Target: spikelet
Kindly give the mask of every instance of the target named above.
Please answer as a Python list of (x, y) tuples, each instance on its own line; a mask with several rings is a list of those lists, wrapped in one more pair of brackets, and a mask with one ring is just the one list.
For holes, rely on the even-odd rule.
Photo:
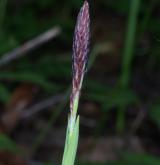
[(88, 0), (85, 0), (83, 5), (79, 13), (77, 18), (77, 22), (75, 28), (73, 42), (73, 47), (72, 66), (72, 71), (73, 75), (72, 86), (72, 91), (70, 99), (70, 109), (72, 113), (73, 108), (73, 104), (74, 100), (77, 95), (79, 96), (81, 88), (84, 75), (86, 68), (88, 58), (89, 48), (90, 30), (90, 24), (89, 9), (89, 5), (87, 1)]

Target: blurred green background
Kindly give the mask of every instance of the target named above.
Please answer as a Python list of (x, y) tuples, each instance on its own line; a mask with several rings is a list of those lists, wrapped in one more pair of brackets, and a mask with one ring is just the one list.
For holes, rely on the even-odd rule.
[[(90, 0), (91, 30), (91, 40), (88, 71), (85, 77), (80, 103), (79, 112), (81, 117), (80, 136), (77, 161), (77, 165), (135, 165), (160, 165), (160, 158), (160, 75), (160, 0)], [(71, 71), (72, 53), (72, 43), (74, 28), (79, 10), (83, 3), (83, 0), (68, 0), (64, 1), (52, 0), (0, 0), (0, 164), (5, 165), (37, 165), (60, 164), (63, 152), (65, 136), (65, 132), (69, 110), (69, 96), (72, 77)], [(46, 32), (50, 32), (49, 36)]]

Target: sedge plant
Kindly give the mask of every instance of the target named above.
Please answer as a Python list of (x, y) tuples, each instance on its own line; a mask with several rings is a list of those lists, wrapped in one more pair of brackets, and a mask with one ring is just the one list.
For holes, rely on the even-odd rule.
[(73, 165), (75, 160), (77, 149), (79, 134), (79, 116), (77, 116), (77, 112), (80, 94), (81, 89), (84, 75), (86, 70), (86, 67), (88, 59), (89, 48), (90, 28), (89, 5), (87, 0), (85, 0), (83, 5), (78, 15), (74, 33), (73, 44), (72, 66), (72, 89), (70, 97), (70, 112), (68, 120), (68, 124), (67, 128), (65, 145), (62, 163), (62, 165)]

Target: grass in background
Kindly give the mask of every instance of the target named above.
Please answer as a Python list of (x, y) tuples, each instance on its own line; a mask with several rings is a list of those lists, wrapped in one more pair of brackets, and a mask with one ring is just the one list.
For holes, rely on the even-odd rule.
[[(11, 82), (7, 84), (0, 84), (0, 98), (2, 103), (6, 103), (9, 98), (11, 94), (10, 87), (11, 83), (13, 83), (12, 87), (15, 87), (15, 84), (23, 82), (33, 82), (39, 86), (45, 89), (44, 93), (51, 91), (55, 93), (63, 90), (65, 88), (60, 84), (54, 84), (52, 79), (58, 79), (63, 80), (65, 76), (65, 79), (69, 80), (70, 72), (70, 67), (71, 63), (67, 61), (63, 63), (62, 61), (66, 56), (62, 56), (62, 59), (58, 60), (59, 53), (53, 51), (46, 48), (53, 53), (47, 57), (53, 57), (45, 63), (42, 57), (47, 58), (46, 52), (36, 52), (41, 59), (42, 63), (36, 60), (32, 65), (30, 62), (32, 57), (28, 57), (18, 60), (19, 63), (13, 64), (14, 69), (7, 66), (8, 70), (0, 71), (0, 78), (1, 82)], [(124, 129), (126, 124), (125, 121), (125, 116), (126, 106), (131, 104), (129, 92), (130, 84), (131, 77), (132, 63), (134, 56), (134, 50), (136, 27), (137, 18), (138, 12), (140, 5), (138, 7), (138, 0), (132, 0), (130, 6), (130, 13), (127, 26), (127, 31), (125, 44), (125, 48), (123, 56), (122, 65), (122, 71), (120, 79), (120, 87), (124, 89), (121, 89), (115, 91), (114, 87), (108, 91), (103, 89), (100, 93), (98, 88), (102, 86), (101, 82), (96, 86), (91, 89), (87, 95), (85, 99), (90, 98), (89, 100), (97, 103), (101, 105), (103, 110), (116, 108), (119, 107), (119, 110), (117, 116), (117, 131), (121, 133)], [(72, 32), (73, 25), (73, 21), (68, 21), (70, 18), (72, 13), (79, 5), (81, 1), (79, 0), (75, 2), (70, 1), (64, 2), (63, 6), (64, 10), (64, 18), (58, 11), (55, 19), (53, 19), (52, 13), (47, 21), (41, 21), (45, 24), (42, 25), (48, 24), (40, 30), (38, 29), (37, 16), (35, 18), (35, 11), (31, 8), (26, 8), (24, 13), (25, 18), (17, 12), (18, 18), (10, 15), (7, 19), (8, 25), (4, 28), (7, 32), (7, 36), (5, 36), (5, 39), (0, 47), (0, 52), (4, 52), (9, 49), (13, 47), (17, 46), (24, 40), (30, 38), (44, 29), (58, 23), (63, 27), (64, 32), (61, 37), (62, 37), (65, 45), (70, 45), (71, 39), (70, 35)], [(153, 43), (150, 57), (154, 61), (152, 65), (156, 65), (159, 66), (158, 59), (159, 59), (159, 36), (157, 36), (157, 30), (160, 27), (157, 20), (152, 18), (151, 17), (150, 24), (147, 23), (155, 5), (156, 0), (151, 0), (149, 4), (141, 5), (141, 13), (144, 7), (149, 6), (146, 11), (145, 19), (140, 28), (143, 32), (147, 24), (147, 29), (148, 30), (152, 31), (156, 41), (156, 44)], [(43, 13), (47, 8), (47, 14), (56, 12), (56, 9), (59, 9), (60, 4), (55, 1), (47, 0), (45, 2), (45, 7), (43, 6), (44, 0), (33, 2), (39, 6), (35, 9)], [(42, 143), (47, 133), (52, 126), (52, 124), (58, 116), (53, 112), (53, 116), (49, 120), (48, 125), (46, 130), (42, 130), (36, 141), (33, 146), (34, 154), (39, 147)], [(3, 31), (4, 14), (5, 16), (6, 4), (7, 0), (1, 0), (0, 6), (2, 10), (0, 10), (0, 24)], [(156, 112), (155, 107), (151, 107), (152, 111), (149, 113), (154, 121), (159, 124), (158, 118), (159, 102), (156, 106)], [(113, 1), (112, 2), (113, 9), (115, 7), (115, 12), (117, 12), (119, 7), (122, 1), (120, 0), (119, 2)], [(22, 29), (25, 25), (23, 32), (18, 30), (8, 33), (12, 27), (18, 27), (18, 23)], [(98, 47), (98, 55), (103, 48), (96, 44), (94, 48)], [(126, 6), (121, 5), (121, 9), (119, 11), (127, 11)], [(57, 108), (57, 113), (61, 112), (62, 107), (60, 103), (60, 108)], [(109, 3), (109, 1), (101, 0), (104, 4)], [(49, 12), (48, 7), (52, 6), (54, 7)], [(34, 16), (32, 18), (32, 14), (26, 14), (32, 11)], [(53, 49), (58, 49), (52, 43)], [(63, 66), (61, 72), (59, 66), (64, 65)], [(86, 82), (87, 85), (85, 85), (90, 87), (90, 83)], [(16, 26), (11, 26), (14, 22)], [(5, 42), (5, 48), (2, 47)], [(92, 80), (92, 83), (95, 83), (95, 80)], [(122, 13), (126, 14), (129, 12), (124, 12)], [(16, 19), (16, 23), (12, 20)], [(121, 164), (118, 161), (117, 164)], [(2, 53), (0, 55), (4, 55)], [(36, 58), (35, 56), (32, 58)], [(21, 72), (17, 71), (21, 70)]]
[[(130, 4), (128, 21), (127, 26), (127, 27), (124, 51), (122, 61), (122, 70), (120, 78), (120, 88), (124, 89), (128, 89), (129, 87), (130, 80), (131, 74), (132, 63), (133, 59), (135, 42), (137, 25), (138, 25), (138, 17), (140, 6), (140, 4), (141, 0), (132, 0)], [(119, 107), (118, 111), (116, 127), (118, 132), (122, 132), (124, 130), (125, 124), (125, 108), (127, 108), (122, 106), (120, 107)]]

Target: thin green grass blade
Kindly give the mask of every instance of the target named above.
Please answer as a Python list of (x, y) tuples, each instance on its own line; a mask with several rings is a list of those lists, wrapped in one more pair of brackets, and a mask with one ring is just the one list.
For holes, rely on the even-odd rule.
[(74, 132), (70, 133), (70, 126), (69, 122), (70, 124), (70, 120), (69, 118), (67, 129), (66, 139), (64, 152), (63, 156), (62, 165), (74, 165), (77, 149), (78, 144), (79, 132), (79, 116), (78, 116), (76, 121), (74, 125), (73, 131)]

